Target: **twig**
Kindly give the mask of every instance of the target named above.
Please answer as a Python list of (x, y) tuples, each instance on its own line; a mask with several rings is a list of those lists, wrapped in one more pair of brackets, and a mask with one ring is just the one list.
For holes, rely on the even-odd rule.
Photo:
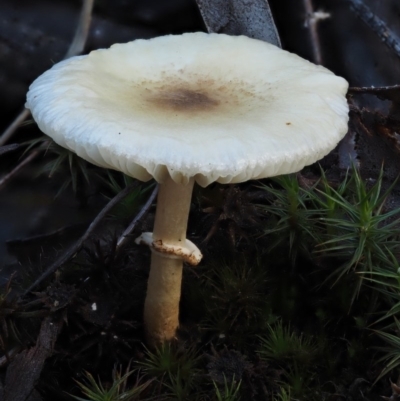
[(84, 0), (77, 28), (75, 34), (74, 38), (64, 58), (66, 59), (79, 54), (83, 51), (87, 38), (90, 26), (94, 1), (95, 0)]
[(370, 29), (372, 29), (385, 44), (388, 48), (394, 51), (396, 55), (400, 57), (400, 41), (396, 36), (391, 29), (389, 29), (385, 22), (377, 16), (360, 0), (349, 0), (351, 8), (364, 23), (367, 24)]
[(0, 188), (10, 179), (17, 173), (26, 165), (36, 158), (40, 153), (40, 151), (38, 150), (34, 150), (21, 162), (10, 172), (3, 177), (0, 181)]
[(12, 144), (4, 146), (0, 146), (0, 155), (2, 155), (9, 152), (13, 151), (17, 149), (22, 145), (16, 143), (14, 144)]
[[(359, 94), (370, 94), (375, 96), (382, 100), (389, 100), (392, 104), (389, 111), (389, 116), (394, 117), (397, 121), (400, 116), (400, 85), (392, 85), (394, 86), (374, 87), (355, 87), (349, 88), (349, 93), (354, 95)], [(350, 96), (349, 100), (352, 98)]]
[(80, 250), (84, 243), (101, 221), (114, 206), (130, 193), (133, 188), (137, 186), (137, 181), (125, 188), (114, 197), (108, 203), (101, 211), (92, 222), (86, 231), (80, 239), (73, 245), (51, 265), (47, 269), (46, 271), (42, 273), (40, 277), (23, 292), (22, 297), (26, 296), (30, 292), (36, 287), (44, 280), (58, 269), (76, 254)]
[(310, 38), (312, 46), (313, 56), (313, 61), (317, 64), (322, 64), (322, 58), (321, 45), (319, 36), (318, 31), (318, 24), (320, 20), (324, 19), (329, 18), (329, 14), (321, 12), (322, 11), (315, 12), (313, 7), (312, 0), (303, 0), (303, 4), (306, 12), (306, 21), (305, 26), (309, 28)]
[(374, 87), (375, 86), (367, 87), (350, 87), (349, 89), (349, 93), (375, 93), (386, 92), (392, 90), (400, 90), (400, 85), (391, 85), (393, 86)]
[(13, 134), (23, 121), (27, 119), (30, 115), (30, 110), (26, 109), (23, 109), (6, 129), (0, 137), (0, 146), (4, 145)]
[(117, 242), (116, 250), (119, 251), (123, 246), (134, 229), (136, 225), (143, 217), (148, 211), (150, 208), (156, 197), (158, 193), (159, 187), (159, 185), (156, 185), (156, 186), (145, 204), (130, 224), (119, 238)]
[[(74, 38), (69, 47), (69, 48), (64, 57), (66, 59), (79, 54), (83, 51), (87, 38), (89, 30), (94, 0), (83, 0), (83, 3), (79, 20), (78, 25), (75, 32)], [(6, 129), (0, 137), (0, 146), (4, 145), (13, 134), (23, 121), (25, 121), (30, 115), (30, 110), (26, 109), (23, 109)]]

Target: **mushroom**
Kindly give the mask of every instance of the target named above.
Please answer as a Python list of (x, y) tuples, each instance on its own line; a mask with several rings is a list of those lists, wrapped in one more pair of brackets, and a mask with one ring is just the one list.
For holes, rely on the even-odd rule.
[(202, 255), (196, 246), (186, 238), (187, 223), (194, 182), (204, 187), (213, 182), (236, 183), (294, 172), (318, 160), (332, 150), (347, 131), (348, 107), (345, 96), (348, 86), (347, 82), (323, 67), (315, 65), (297, 56), (265, 42), (242, 36), (233, 37), (222, 34), (188, 33), (119, 44), (60, 62), (37, 79), (30, 87), (26, 104), (41, 130), (59, 144), (96, 165), (121, 171), (144, 182), (154, 178), (160, 185), (153, 233), (143, 233), (137, 242), (148, 244), (152, 251), (151, 265), (144, 311), (144, 320), (149, 343), (156, 344), (173, 339), (179, 323), (179, 306), (183, 262), (194, 265), (200, 262)]

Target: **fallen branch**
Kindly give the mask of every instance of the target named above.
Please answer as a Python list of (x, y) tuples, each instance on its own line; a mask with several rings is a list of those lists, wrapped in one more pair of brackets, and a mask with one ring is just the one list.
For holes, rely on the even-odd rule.
[(223, 33), (230, 35), (245, 35), (249, 37), (265, 41), (281, 47), (280, 39), (277, 31), (269, 5), (267, 0), (251, 0), (247, 1), (237, 0), (196, 0), (208, 32)]
[(8, 368), (5, 380), (4, 391), (2, 401), (27, 401), (35, 389), (35, 386), (39, 378), (45, 362), (53, 353), (55, 343), (63, 325), (63, 318), (55, 320), (51, 317), (48, 317), (43, 320), (38, 338), (35, 346), (29, 349), (23, 351), (19, 354), (15, 356)]
[(359, 0), (348, 0), (351, 8), (356, 14), (371, 30), (377, 34), (377, 35), (387, 47), (396, 53), (396, 55), (400, 57), (400, 44), (399, 39), (383, 20), (381, 19), (372, 12), (369, 7), (366, 6), (363, 1)]

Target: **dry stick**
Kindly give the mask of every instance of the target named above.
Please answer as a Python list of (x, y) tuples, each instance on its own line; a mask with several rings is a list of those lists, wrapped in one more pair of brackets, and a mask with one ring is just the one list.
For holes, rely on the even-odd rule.
[(391, 29), (389, 29), (385, 22), (377, 16), (360, 0), (349, 0), (351, 8), (363, 22), (369, 26), (378, 36), (386, 45), (389, 48), (395, 52), (397, 56), (400, 56), (400, 45), (399, 38), (395, 35)]
[(13, 134), (23, 121), (29, 117), (30, 113), (29, 109), (24, 109), (14, 120), (6, 129), (0, 137), (0, 146), (4, 145)]
[(36, 158), (40, 153), (40, 151), (38, 150), (34, 150), (20, 163), (11, 171), (3, 177), (0, 180), (0, 188), (7, 183), (8, 180), (10, 179), (17, 173), (26, 165)]
[(313, 61), (317, 64), (322, 64), (322, 56), (320, 40), (317, 27), (319, 19), (314, 16), (314, 8), (311, 0), (303, 0), (304, 7), (306, 12), (306, 18), (307, 23), (306, 25), (309, 29), (310, 37), (312, 46), (313, 56)]
[(349, 93), (375, 93), (386, 92), (390, 90), (400, 90), (400, 85), (396, 85), (379, 87), (373, 87), (375, 86), (367, 87), (350, 87), (349, 89)]
[(223, 33), (233, 35), (245, 35), (257, 39), (266, 41), (281, 48), (281, 43), (274, 21), (268, 0), (253, 0), (249, 1), (237, 0), (196, 0), (200, 12), (208, 32)]
[(1, 395), (2, 401), (25, 401), (35, 399), (39, 398), (32, 395), (36, 393), (35, 386), (39, 379), (42, 370), (47, 359), (53, 355), (55, 344), (63, 326), (65, 318), (52, 316), (47, 316), (41, 323), (40, 331), (34, 346), (24, 350), (14, 357), (8, 368), (5, 376), (4, 391)]
[(53, 273), (76, 254), (80, 250), (84, 243), (101, 221), (112, 208), (131, 192), (131, 190), (137, 186), (136, 182), (130, 185), (125, 188), (114, 197), (108, 203), (101, 211), (92, 222), (86, 231), (81, 238), (62, 255), (51, 265), (47, 269), (37, 280), (26, 289), (22, 295), (22, 297), (26, 296), (30, 292), (36, 287), (44, 280)]
[[(90, 25), (91, 19), (94, 0), (84, 0), (82, 7), (80, 16), (77, 28), (75, 33), (74, 38), (64, 58), (66, 59), (79, 54), (83, 51), (88, 36)], [(4, 145), (13, 134), (23, 121), (25, 121), (30, 115), (30, 110), (26, 109), (23, 109), (10, 125), (6, 129), (0, 137), (0, 146)]]
[(119, 238), (117, 242), (116, 250), (119, 251), (123, 246), (126, 243), (127, 239), (134, 229), (136, 225), (143, 217), (149, 210), (156, 197), (158, 193), (159, 187), (158, 183), (145, 204), (130, 224)]
[(84, 0), (77, 28), (75, 34), (74, 38), (64, 58), (66, 59), (79, 54), (83, 51), (86, 42), (90, 27), (94, 0)]
[[(34, 150), (19, 164), (10, 172), (2, 178), (0, 180), (0, 189), (16, 174), (25, 166), (28, 164), (38, 156), (43, 148), (39, 147)], [(2, 153), (3, 155), (2, 150), (4, 150), (4, 153), (10, 150), (14, 150), (20, 147), (22, 145), (18, 144), (10, 144), (12, 145), (8, 145), (0, 147), (0, 156)], [(43, 145), (47, 143), (48, 141), (44, 142), (43, 141)]]
[(8, 145), (2, 146), (0, 146), (0, 156), (4, 154), (15, 150), (19, 148), (21, 145), (17, 143)]

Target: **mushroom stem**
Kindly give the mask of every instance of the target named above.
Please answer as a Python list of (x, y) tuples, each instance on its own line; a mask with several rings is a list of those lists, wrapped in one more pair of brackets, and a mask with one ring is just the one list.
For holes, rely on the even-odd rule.
[[(151, 264), (144, 310), (144, 320), (148, 344), (155, 345), (174, 339), (179, 323), (179, 306), (183, 265), (182, 258), (158, 252), (153, 250), (151, 260)], [(192, 178), (187, 185), (177, 184), (169, 177), (160, 187), (158, 196), (153, 235), (153, 241), (158, 241), (180, 246), (185, 245), (188, 218), (194, 182)]]

